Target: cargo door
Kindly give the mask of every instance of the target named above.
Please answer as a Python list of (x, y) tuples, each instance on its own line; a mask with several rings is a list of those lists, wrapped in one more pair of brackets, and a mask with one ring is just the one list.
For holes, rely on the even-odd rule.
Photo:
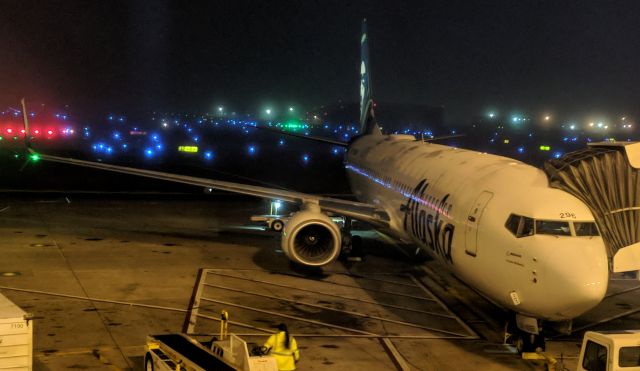
[(483, 191), (476, 199), (469, 211), (468, 214), (465, 226), (465, 251), (467, 254), (475, 257), (477, 253), (477, 240), (478, 228), (482, 214), (487, 204), (493, 196), (492, 192)]

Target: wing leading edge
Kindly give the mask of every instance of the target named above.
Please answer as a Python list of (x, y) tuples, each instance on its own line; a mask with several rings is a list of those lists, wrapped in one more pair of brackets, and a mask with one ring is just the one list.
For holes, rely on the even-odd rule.
[(225, 191), (264, 198), (271, 198), (301, 205), (306, 203), (316, 204), (324, 211), (367, 222), (377, 227), (386, 228), (389, 223), (389, 217), (387, 213), (369, 204), (285, 190), (203, 178), (123, 166), (62, 157), (38, 153), (32, 149), (28, 147), (30, 153), (38, 155), (41, 160), (85, 167), (145, 177)]

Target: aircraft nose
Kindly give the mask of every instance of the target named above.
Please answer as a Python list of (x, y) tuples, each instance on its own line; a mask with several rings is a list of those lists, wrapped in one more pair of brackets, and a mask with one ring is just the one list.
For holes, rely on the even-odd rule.
[(564, 274), (564, 278), (567, 283), (566, 287), (561, 291), (564, 291), (562, 302), (564, 302), (563, 308), (559, 312), (560, 315), (568, 318), (574, 318), (588, 311), (600, 303), (604, 297), (606, 293), (608, 282), (608, 268), (605, 260), (605, 264), (587, 264), (592, 262), (586, 262), (585, 270), (575, 269), (575, 264), (568, 264)]

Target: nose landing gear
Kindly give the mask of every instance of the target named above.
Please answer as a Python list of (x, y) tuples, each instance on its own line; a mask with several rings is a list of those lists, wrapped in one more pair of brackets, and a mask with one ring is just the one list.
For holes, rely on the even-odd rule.
[[(505, 327), (505, 331), (504, 342), (513, 346), (517, 349), (518, 353), (542, 351), (545, 351), (546, 345), (541, 326), (540, 325), (540, 321), (534, 318), (526, 317), (519, 315), (517, 315), (508, 321)], [(535, 326), (532, 326), (532, 321), (535, 321)], [(524, 326), (526, 330), (522, 329)]]

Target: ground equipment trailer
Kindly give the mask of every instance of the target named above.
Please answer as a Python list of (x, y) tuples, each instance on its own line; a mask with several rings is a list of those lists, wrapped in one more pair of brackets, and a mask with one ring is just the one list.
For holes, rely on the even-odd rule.
[(228, 335), (225, 340), (217, 340), (207, 343), (202, 343), (184, 334), (166, 334), (162, 335), (151, 335), (147, 337), (145, 364), (145, 371), (173, 371), (177, 370), (184, 371), (232, 370), (255, 371), (277, 371), (277, 366), (275, 358), (269, 355), (254, 355), (262, 352), (249, 351), (249, 345), (244, 340), (233, 334)]
[(33, 326), (32, 315), (24, 311), (0, 293), (0, 371), (8, 370), (15, 371), (27, 371), (32, 370), (33, 342)]

